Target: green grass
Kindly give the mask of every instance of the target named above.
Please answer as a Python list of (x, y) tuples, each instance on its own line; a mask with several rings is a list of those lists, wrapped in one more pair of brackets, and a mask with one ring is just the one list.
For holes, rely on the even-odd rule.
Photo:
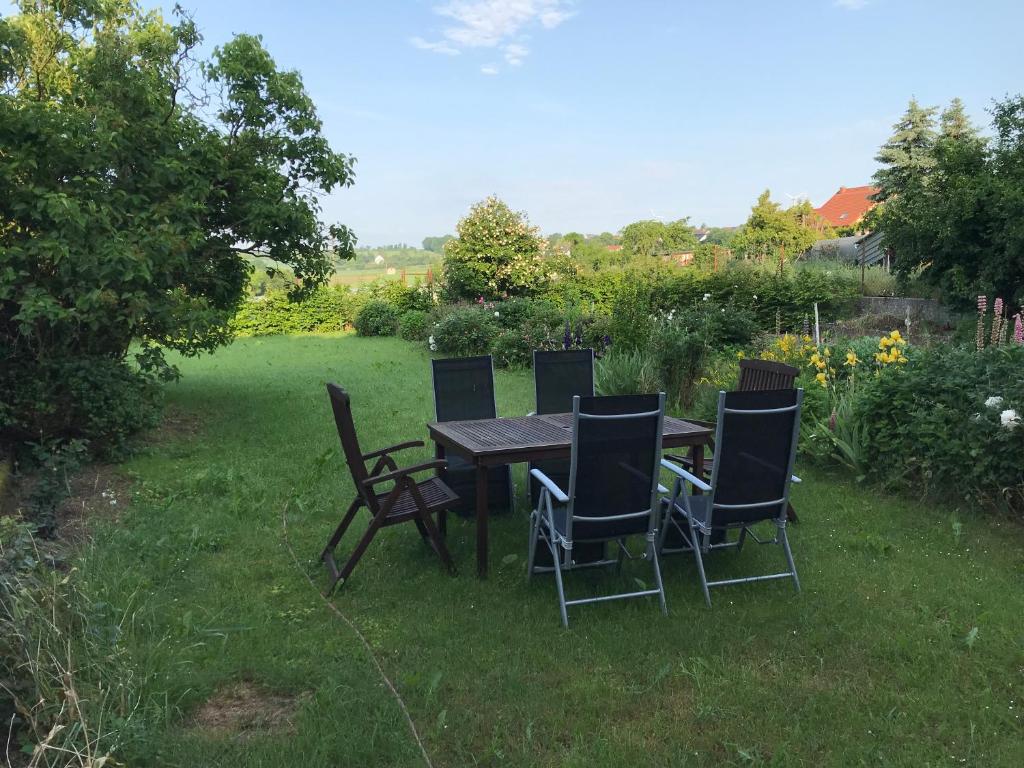
[[(455, 519), (448, 540), (461, 572), (453, 578), (443, 572), (410, 525), (382, 531), (334, 603), (362, 630), (404, 698), (436, 766), (663, 766), (762, 765), (785, 766), (1019, 766), (1024, 758), (1024, 593), (1021, 589), (1024, 534), (1017, 525), (953, 514), (949, 508), (881, 495), (846, 478), (802, 468), (806, 481), (794, 491), (801, 522), (791, 534), (804, 592), (782, 582), (722, 588), (711, 611), (703, 605), (692, 561), (675, 556), (663, 563), (670, 614), (663, 618), (652, 600), (577, 607), (570, 631), (562, 630), (551, 577), (525, 582), (526, 512), (493, 519), (491, 578), (482, 582), (474, 576), (473, 525)], [(340, 455), (323, 384), (333, 379), (350, 389), (364, 450), (425, 436), (432, 409), (428, 357), (400, 340), (322, 337), (245, 339), (204, 359), (182, 361), (183, 379), (167, 392), (171, 413), (196, 428), (171, 430), (124, 468), (136, 481), (135, 501), (116, 523), (102, 524), (81, 572), (96, 597), (134, 616), (126, 637), (141, 685), (167, 718), (129, 750), (129, 764), (228, 766), (406, 766), (423, 764), (400, 711), (353, 633), (326, 608), (306, 578), (325, 583), (316, 556), (354, 492)], [(203, 735), (188, 726), (196, 710), (219, 686), (246, 679), (282, 692), (313, 692), (301, 707), (293, 732), (244, 739)], [(736, 574), (782, 562), (777, 549), (749, 547), (739, 556), (723, 552), (708, 564), (713, 575)], [(523, 414), (532, 406), (529, 374), (498, 372), (497, 387), (501, 415)], [(611, 584), (614, 574), (569, 574), (569, 590)], [(283, 539), (282, 512), (286, 505), (289, 536), (303, 563), (296, 568)], [(620, 578), (650, 578), (640, 562)], [(429, 458), (429, 446), (404, 457), (409, 461)]]

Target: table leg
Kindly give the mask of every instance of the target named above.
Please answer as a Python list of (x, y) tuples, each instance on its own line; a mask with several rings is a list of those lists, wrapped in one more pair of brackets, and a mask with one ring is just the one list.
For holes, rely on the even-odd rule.
[(486, 578), (488, 573), (488, 467), (478, 463), (476, 470), (476, 517), (477, 539), (477, 565), (479, 578)]
[[(438, 514), (438, 528), (443, 539), (447, 536), (447, 510), (441, 510)], [(446, 458), (446, 451), (442, 444), (435, 442), (435, 458), (443, 460)], [(437, 470), (436, 475), (444, 481), (444, 474), (443, 470)]]
[[(693, 474), (704, 481), (704, 444), (697, 444), (692, 447), (691, 452), (691, 458), (693, 465)], [(694, 495), (698, 495), (703, 492), (697, 487), (693, 487), (692, 491)]]

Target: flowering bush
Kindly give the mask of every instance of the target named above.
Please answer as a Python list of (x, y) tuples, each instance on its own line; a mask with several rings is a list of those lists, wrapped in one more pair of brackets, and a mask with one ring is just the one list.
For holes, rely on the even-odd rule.
[(886, 364), (877, 375), (859, 381), (851, 418), (863, 426), (863, 440), (870, 457), (867, 474), (914, 491), (942, 493), (978, 505), (1005, 507), (1024, 512), (1024, 430), (1020, 414), (1024, 413), (1024, 346), (1003, 346), (979, 351), (942, 347), (916, 351), (906, 364)]
[(454, 299), (470, 299), (480, 296), (491, 299), (507, 296), (524, 295), (541, 287), (548, 279), (542, 257), (547, 244), (540, 236), (537, 228), (530, 225), (525, 214), (512, 211), (506, 203), (492, 196), (472, 206), (468, 214), (457, 224), (457, 237), (445, 243), (444, 278), (447, 293)]

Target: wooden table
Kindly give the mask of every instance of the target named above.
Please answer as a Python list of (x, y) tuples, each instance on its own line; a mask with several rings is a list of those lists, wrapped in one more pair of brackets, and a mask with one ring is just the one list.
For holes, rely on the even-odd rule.
[[(486, 577), (488, 570), (488, 468), (507, 464), (569, 458), (571, 453), (572, 413), (520, 417), (427, 423), (430, 437), (435, 443), (438, 456), (443, 458), (449, 450), (466, 457), (476, 469), (477, 576)], [(666, 416), (663, 429), (663, 448), (690, 447), (696, 476), (702, 476), (704, 459), (703, 448), (713, 435), (710, 428)]]

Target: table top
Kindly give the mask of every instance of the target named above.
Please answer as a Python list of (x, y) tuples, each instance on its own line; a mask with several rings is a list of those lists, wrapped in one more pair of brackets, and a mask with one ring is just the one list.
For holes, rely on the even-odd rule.
[[(440, 422), (431, 422), (427, 425), (432, 439), (476, 457), (568, 451), (571, 447), (573, 414), (563, 413), (520, 417)], [(712, 434), (711, 428), (667, 416), (664, 420), (663, 435), (665, 448), (706, 443)]]

